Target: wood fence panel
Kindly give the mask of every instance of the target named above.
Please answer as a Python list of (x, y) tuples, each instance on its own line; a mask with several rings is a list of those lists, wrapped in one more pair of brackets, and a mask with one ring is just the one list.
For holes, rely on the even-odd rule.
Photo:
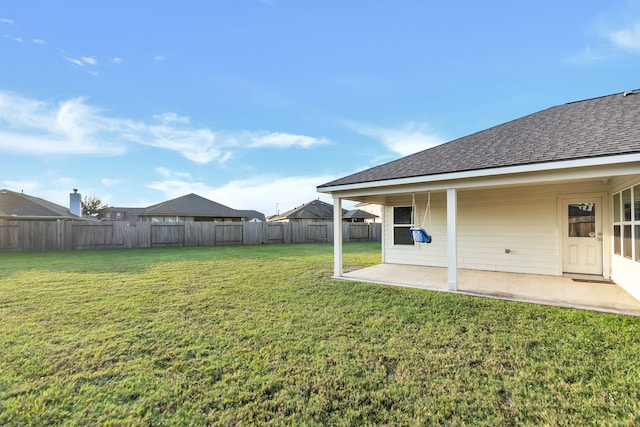
[(329, 242), (329, 238), (327, 233), (328, 231), (327, 222), (323, 223), (306, 223), (306, 232), (305, 243)]
[(184, 246), (185, 238), (185, 227), (183, 223), (151, 223), (151, 247), (166, 246)]
[(327, 222), (326, 225), (326, 230), (327, 238), (326, 242), (329, 243), (333, 243), (334, 241), (334, 226), (333, 222)]
[(290, 229), (290, 243), (304, 243), (305, 238), (306, 228), (307, 227), (303, 228), (305, 223), (301, 222), (289, 222), (288, 225)]
[(113, 224), (108, 222), (101, 222), (100, 224), (80, 223), (74, 223), (71, 225), (73, 244), (73, 249), (87, 249), (110, 248), (121, 248), (125, 247), (123, 239), (119, 239), (115, 232)]
[(370, 241), (381, 241), (382, 237), (382, 224), (380, 223), (371, 223), (370, 226)]
[(278, 222), (274, 223), (265, 223), (265, 243), (270, 244), (282, 244), (287, 242), (287, 238), (291, 234), (286, 232), (286, 229), (291, 228), (286, 225), (289, 223), (281, 223)]
[(4, 222), (0, 221), (0, 250), (7, 251), (16, 251), (20, 250), (19, 239), (19, 225), (15, 222)]
[(124, 222), (120, 221), (113, 221), (113, 224), (116, 230), (118, 235), (121, 236), (122, 241), (125, 248), (133, 248), (137, 247), (138, 238), (137, 233), (137, 227), (135, 223)]
[(215, 229), (216, 245), (243, 245), (243, 223), (234, 223), (230, 222), (228, 223), (215, 223)]
[[(306, 222), (275, 223), (259, 222), (244, 223), (238, 222), (217, 222), (154, 223), (145, 221), (134, 223), (119, 221), (86, 222), (81, 221), (0, 221), (0, 251), (38, 251), (107, 248), (129, 248), (159, 246), (195, 246), (240, 245), (333, 242), (333, 222), (310, 223)], [(382, 224), (343, 223), (343, 241), (381, 241)]]
[(243, 225), (243, 243), (246, 245), (256, 245), (262, 244), (266, 241), (264, 237), (266, 227), (263, 226), (264, 223), (258, 222), (244, 222)]
[(215, 224), (211, 222), (185, 222), (185, 246), (215, 246)]
[(348, 237), (348, 241), (368, 241), (370, 237), (370, 228), (369, 224), (365, 223), (351, 223), (347, 225), (347, 229), (345, 233)]
[(140, 248), (151, 247), (151, 227), (152, 223), (147, 221), (139, 221), (135, 223), (136, 245)]

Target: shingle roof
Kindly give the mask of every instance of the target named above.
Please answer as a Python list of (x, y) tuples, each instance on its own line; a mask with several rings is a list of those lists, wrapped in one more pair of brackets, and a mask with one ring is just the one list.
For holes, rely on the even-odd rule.
[[(269, 218), (272, 221), (280, 219), (317, 219), (326, 218), (333, 219), (333, 205), (319, 200), (313, 200), (279, 215), (273, 216)], [(342, 209), (344, 215), (348, 210)]]
[(230, 217), (241, 217), (244, 215), (233, 209), (195, 194), (192, 193), (187, 195), (153, 205), (145, 209), (141, 215), (169, 215), (192, 216), (207, 216)]
[(0, 218), (11, 219), (24, 219), (32, 218), (57, 220), (58, 219), (81, 219), (70, 213), (69, 209), (37, 197), (11, 191), (3, 188), (0, 192)]
[(263, 222), (265, 221), (265, 215), (262, 213), (258, 211), (252, 210), (239, 210), (236, 212), (246, 218), (246, 220), (257, 219)]
[(364, 211), (359, 209), (355, 209), (349, 211), (343, 215), (344, 220), (345, 219), (355, 219), (353, 218), (370, 219), (377, 218), (378, 216), (369, 212)]
[(636, 153), (640, 153), (640, 89), (556, 106), (449, 142), (321, 185), (318, 188), (421, 176), (560, 161)]

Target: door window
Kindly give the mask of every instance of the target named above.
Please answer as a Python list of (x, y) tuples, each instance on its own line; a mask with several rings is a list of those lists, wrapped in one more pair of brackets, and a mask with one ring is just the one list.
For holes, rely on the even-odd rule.
[(592, 238), (596, 237), (596, 218), (595, 214), (596, 210), (596, 203), (570, 203), (568, 206), (568, 237), (583, 237)]

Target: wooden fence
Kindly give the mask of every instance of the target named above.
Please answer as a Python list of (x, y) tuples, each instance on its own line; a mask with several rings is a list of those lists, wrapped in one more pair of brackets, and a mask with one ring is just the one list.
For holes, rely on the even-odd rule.
[[(259, 245), (268, 244), (333, 242), (334, 226), (332, 222), (319, 222), (315, 223), (297, 222), (284, 223), (272, 222), (198, 222), (168, 223), (109, 221), (95, 222), (73, 221), (0, 221), (0, 251), (35, 251), (76, 250), (106, 248), (135, 248), (173, 246)], [(343, 223), (343, 241), (381, 241), (381, 224), (355, 223)]]

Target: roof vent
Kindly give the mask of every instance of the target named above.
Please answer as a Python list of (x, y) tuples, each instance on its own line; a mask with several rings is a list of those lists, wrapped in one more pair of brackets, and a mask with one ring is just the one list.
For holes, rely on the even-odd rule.
[(634, 90), (630, 91), (625, 91), (623, 94), (624, 97), (628, 97), (626, 96), (637, 94), (640, 90)]

